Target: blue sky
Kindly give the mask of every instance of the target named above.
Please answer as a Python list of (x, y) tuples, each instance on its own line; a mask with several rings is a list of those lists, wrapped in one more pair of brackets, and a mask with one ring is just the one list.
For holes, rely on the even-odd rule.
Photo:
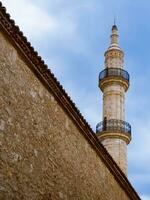
[(125, 69), (130, 73), (131, 79), (131, 85), (129, 90), (126, 95), (126, 119), (132, 126), (132, 141), (128, 147), (128, 167), (129, 179), (143, 200), (150, 200), (150, 109), (150, 25), (149, 21), (150, 17), (150, 1), (146, 0), (137, 0), (133, 1), (129, 0), (50, 0), (46, 1), (40, 0), (2, 0), (8, 11), (35, 48), (40, 54), (76, 104), (95, 132), (95, 127), (98, 122), (102, 120), (102, 95), (98, 87), (98, 75), (104, 66), (104, 53), (108, 46), (111, 28), (115, 14), (117, 22), (120, 38), (120, 45), (125, 53)]

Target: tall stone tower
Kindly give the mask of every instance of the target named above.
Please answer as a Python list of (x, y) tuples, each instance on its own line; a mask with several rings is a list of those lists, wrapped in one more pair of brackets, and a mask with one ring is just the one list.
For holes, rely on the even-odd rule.
[(103, 93), (103, 121), (97, 124), (96, 128), (96, 132), (99, 139), (125, 174), (127, 175), (127, 146), (131, 139), (131, 128), (130, 124), (125, 121), (125, 93), (129, 87), (129, 76), (128, 72), (123, 69), (124, 57), (124, 53), (121, 49), (118, 44), (118, 30), (115, 24), (112, 26), (111, 41), (110, 46), (104, 55), (105, 57), (105, 69), (99, 73), (99, 87)]

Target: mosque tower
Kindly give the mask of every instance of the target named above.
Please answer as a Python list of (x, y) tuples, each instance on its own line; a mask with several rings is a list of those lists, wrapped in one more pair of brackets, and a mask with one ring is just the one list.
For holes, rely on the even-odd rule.
[(118, 31), (117, 27), (114, 22), (114, 25), (112, 26), (111, 41), (110, 45), (108, 49), (104, 54), (105, 58), (105, 69), (100, 72), (99, 77), (99, 87), (103, 93), (103, 121), (97, 124), (96, 129), (96, 133), (99, 139), (124, 173), (127, 175), (127, 146), (131, 139), (131, 128), (130, 124), (125, 121), (125, 93), (129, 87), (129, 76), (128, 72), (123, 69), (124, 57), (124, 53), (121, 49), (118, 44)]

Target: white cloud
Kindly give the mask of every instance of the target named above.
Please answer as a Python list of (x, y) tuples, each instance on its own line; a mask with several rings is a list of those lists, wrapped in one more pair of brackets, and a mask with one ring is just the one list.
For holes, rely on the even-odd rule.
[(143, 200), (150, 200), (150, 196), (142, 195), (141, 198)]
[[(72, 52), (80, 54), (92, 54), (92, 51), (87, 41), (80, 31), (81, 25), (79, 21), (82, 10), (85, 18), (87, 12), (94, 12), (95, 2), (87, 1), (77, 1), (76, 3), (72, 2), (73, 3), (58, 0), (56, 1), (51, 0), (47, 2), (45, 2), (38, 0), (37, 1), (31, 0), (3, 0), (3, 4), (7, 7), (7, 12), (11, 14), (11, 18), (15, 20), (16, 23), (24, 33), (27, 37), (32, 42), (35, 47), (37, 43), (45, 43), (49, 40), (49, 46), (52, 43), (57, 45), (59, 44), (67, 49), (70, 49)], [(98, 7), (103, 14), (103, 6)], [(100, 31), (104, 33), (104, 28)], [(83, 23), (87, 23), (85, 20)], [(87, 17), (87, 21), (89, 20)]]
[[(80, 30), (78, 26), (78, 19), (75, 17), (81, 5), (85, 9), (90, 9), (89, 3), (80, 3), (76, 6), (66, 9), (60, 9), (56, 12), (50, 11), (45, 7), (41, 5), (41, 1), (40, 3), (33, 0), (7, 0), (3, 0), (4, 4), (7, 8), (7, 12), (10, 13), (12, 19), (14, 19), (16, 23), (27, 37), (29, 41), (32, 41), (32, 43), (36, 48), (37, 43), (42, 43), (47, 49), (49, 45), (54, 45), (54, 48), (59, 45), (64, 47), (70, 50), (75, 53), (82, 54), (86, 54), (87, 52), (91, 52), (88, 46), (88, 44), (85, 40), (80, 34)], [(51, 7), (55, 9), (54, 3), (51, 1), (49, 1)], [(56, 5), (60, 2), (55, 2)], [(40, 49), (39, 52), (42, 54)], [(65, 7), (65, 2), (64, 5)]]
[(19, 1), (21, 0), (12, 0), (14, 1), (8, 0), (4, 0), (4, 5), (6, 5), (7, 9), (7, 11), (11, 13), (12, 18), (14, 18), (16, 22), (26, 34), (30, 35), (30, 37), (38, 37), (42, 35), (43, 33), (47, 32), (51, 32), (57, 29), (58, 25), (58, 21), (43, 10), (35, 4), (32, 3), (32, 2), (25, 0)]
[(66, 18), (66, 16), (59, 15), (55, 16), (54, 14), (48, 13), (48, 11), (43, 7), (42, 7), (34, 1), (22, 0), (12, 0), (14, 1), (8, 0), (3, 0), (4, 4), (7, 8), (7, 12), (9, 12), (10, 13), (12, 18), (13, 18), (23, 31), (29, 38), (35, 39), (40, 38), (44, 39), (44, 36), (48, 36), (50, 35), (54, 37), (58, 36), (65, 36), (65, 34), (68, 38), (70, 35), (74, 34), (76, 28), (74, 23), (71, 17)]

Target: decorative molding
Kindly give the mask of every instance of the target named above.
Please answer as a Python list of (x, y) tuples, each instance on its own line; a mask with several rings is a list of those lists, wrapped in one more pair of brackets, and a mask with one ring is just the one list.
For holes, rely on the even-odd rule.
[(129, 144), (131, 140), (131, 134), (118, 132), (112, 133), (113, 132), (103, 131), (105, 132), (98, 133), (97, 136), (100, 140), (101, 141), (102, 141), (108, 138), (108, 139), (112, 138), (125, 140), (124, 141), (128, 144)]
[(121, 77), (116, 77), (110, 76), (112, 77), (107, 77), (100, 81), (99, 82), (99, 86), (102, 92), (103, 90), (104, 92), (104, 88), (108, 86), (111, 86), (113, 84), (118, 84), (124, 88), (125, 92), (128, 90), (129, 86), (129, 82), (124, 79)]
[(118, 58), (122, 59), (124, 56), (124, 52), (120, 49), (109, 49), (105, 52), (104, 57), (105, 55), (105, 59), (112, 58), (120, 57)]
[(119, 92), (113, 91), (105, 91), (105, 94), (104, 92), (103, 97), (106, 97), (110, 95), (110, 96), (112, 95), (121, 96), (119, 97), (124, 98), (124, 96), (123, 92), (117, 91)]

